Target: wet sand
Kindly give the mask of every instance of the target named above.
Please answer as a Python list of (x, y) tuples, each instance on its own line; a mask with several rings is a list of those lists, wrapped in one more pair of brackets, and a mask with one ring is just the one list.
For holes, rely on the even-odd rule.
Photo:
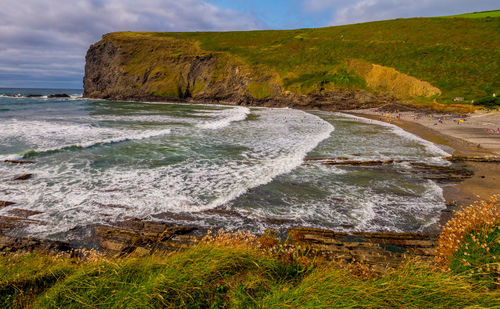
[[(378, 109), (368, 109), (364, 110), (346, 111), (348, 113), (367, 118), (387, 122), (396, 125), (409, 132), (434, 143), (446, 146), (448, 152), (454, 155), (467, 156), (500, 156), (500, 132), (496, 129), (500, 128), (500, 111), (488, 112), (482, 111), (466, 115), (459, 115), (416, 112), (385, 112)], [(488, 199), (491, 195), (500, 194), (500, 164), (491, 162), (467, 162), (468, 166), (474, 171), (474, 176), (458, 184), (444, 187), (444, 196), (448, 204), (468, 205), (480, 199)]]

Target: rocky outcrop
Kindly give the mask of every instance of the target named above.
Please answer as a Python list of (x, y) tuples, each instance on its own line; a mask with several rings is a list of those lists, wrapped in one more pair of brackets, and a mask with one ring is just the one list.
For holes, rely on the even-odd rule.
[(51, 94), (46, 97), (48, 98), (67, 98), (71, 97), (67, 94), (61, 93), (63, 94)]
[[(286, 246), (296, 248), (299, 252), (306, 253), (311, 256), (320, 256), (328, 260), (335, 260), (349, 263), (358, 261), (371, 266), (374, 270), (382, 272), (389, 268), (396, 267), (407, 257), (417, 258), (423, 261), (430, 261), (434, 258), (436, 246), (436, 236), (412, 233), (377, 233), (355, 232), (350, 233), (302, 227), (288, 229)], [(121, 222), (115, 222), (112, 226), (98, 225), (87, 227), (90, 232), (89, 240), (84, 247), (89, 248), (89, 244), (100, 253), (110, 256), (141, 256), (156, 253), (165, 253), (183, 250), (200, 242), (204, 236), (196, 226), (182, 226), (153, 221), (148, 221), (137, 219), (129, 219)], [(3, 232), (0, 236), (0, 255), (26, 252), (39, 251), (52, 253), (67, 252), (73, 252), (81, 247), (81, 243), (56, 241), (26, 237), (13, 237)], [(33, 213), (21, 211), (20, 215), (29, 216)], [(273, 246), (279, 240), (275, 239), (272, 242)]]
[(139, 255), (150, 254), (154, 252), (171, 252), (180, 250), (197, 243), (202, 237), (191, 233), (196, 230), (196, 227), (188, 226), (180, 226), (158, 222), (150, 221), (146, 221), (134, 219), (124, 221), (119, 222), (113, 226), (105, 226), (99, 225), (94, 227), (95, 238), (99, 249), (109, 254), (116, 255), (122, 255), (135, 254)]
[(405, 160), (396, 160), (392, 159), (384, 160), (351, 160), (345, 157), (331, 158), (306, 158), (304, 164), (305, 165), (319, 164), (324, 165), (337, 165), (371, 167), (401, 163), (409, 164), (412, 168), (412, 173), (417, 173), (426, 179), (430, 179), (440, 183), (454, 183), (462, 181), (473, 176), (474, 172), (467, 165), (462, 162), (468, 160), (487, 160), (479, 162), (497, 162), (494, 157), (467, 157), (453, 156), (446, 158), (454, 164), (446, 166), (432, 165), (419, 162), (413, 162)]
[(34, 161), (24, 160), (4, 160), (5, 163), (20, 164), (32, 164), (36, 163)]
[(12, 237), (5, 235), (0, 235), (0, 255), (6, 255), (12, 253), (21, 253), (37, 251), (53, 253), (70, 252), (72, 249), (69, 243), (44, 239), (27, 237)]
[(103, 39), (90, 47), (86, 56), (84, 84), (84, 97), (117, 100), (190, 102), (218, 103), (275, 107), (288, 107), (310, 109), (334, 110), (375, 107), (393, 101), (390, 97), (376, 96), (366, 90), (345, 87), (314, 90), (305, 95), (285, 91), (279, 73), (257, 65), (251, 66), (233, 56), (223, 52), (214, 52), (202, 50), (196, 43), (172, 38), (122, 34), (106, 34)]
[(8, 206), (16, 204), (14, 203), (16, 202), (6, 201), (1, 201), (0, 199), (0, 209)]
[(13, 180), (27, 180), (32, 178), (33, 174), (27, 173), (19, 175), (18, 175), (13, 178)]
[(434, 257), (437, 244), (436, 236), (412, 233), (373, 233), (359, 232), (347, 233), (311, 228), (294, 228), (289, 230), (289, 236), (292, 244), (301, 248), (306, 251), (312, 250), (316, 254), (332, 260), (340, 260), (349, 263), (355, 261), (362, 262), (373, 266), (377, 269), (382, 271), (385, 267), (394, 267), (400, 264), (405, 257), (410, 257), (417, 258), (424, 261), (431, 261)]
[(446, 159), (452, 162), (479, 162), (496, 163), (500, 163), (500, 156), (468, 156), (454, 155)]

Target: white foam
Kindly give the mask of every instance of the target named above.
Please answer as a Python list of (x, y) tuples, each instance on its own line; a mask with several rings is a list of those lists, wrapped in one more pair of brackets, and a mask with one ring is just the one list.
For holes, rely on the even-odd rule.
[[(151, 215), (162, 212), (196, 212), (224, 205), (234, 207), (248, 218), (290, 218), (310, 226), (323, 227), (351, 229), (405, 231), (405, 216), (414, 217), (424, 224), (433, 224), (434, 212), (443, 205), (441, 189), (434, 183), (418, 182), (406, 187), (384, 181), (384, 173), (376, 184), (363, 182), (366, 174), (352, 175), (361, 169), (324, 166), (302, 166), (304, 158), (313, 149), (321, 155), (320, 149), (331, 147), (339, 155), (366, 149), (361, 138), (353, 141), (351, 134), (337, 140), (351, 147), (337, 149), (335, 135), (327, 142), (317, 146), (331, 135), (334, 129), (331, 124), (314, 115), (293, 109), (251, 109), (258, 117), (251, 121), (243, 121), (250, 112), (246, 107), (200, 110), (200, 114), (211, 119), (185, 118), (186, 122), (202, 125), (206, 127), (178, 125), (154, 125), (155, 130), (149, 130), (152, 125), (128, 124), (111, 127), (63, 121), (28, 120), (24, 121), (7, 120), (11, 128), (0, 122), (0, 138), (19, 139), (43, 149), (57, 148), (66, 145), (87, 147), (100, 143), (109, 143), (130, 139), (145, 139), (161, 135), (166, 135), (143, 147), (137, 147), (132, 154), (120, 153), (118, 163), (106, 160), (108, 155), (114, 158), (113, 147), (104, 148), (98, 160), (85, 152), (82, 156), (77, 150), (66, 160), (53, 161), (51, 156), (40, 158), (35, 165), (14, 165), (0, 164), (0, 199), (16, 201), (20, 207), (44, 212), (34, 217), (48, 224), (28, 226), (30, 234), (45, 235), (66, 231), (76, 226), (122, 219), (127, 216), (151, 219)], [(273, 181), (277, 184), (293, 184), (314, 198), (302, 197), (300, 191), (295, 198), (291, 192), (283, 192), (283, 206), (264, 207), (251, 205), (249, 210), (238, 208), (239, 203), (230, 203), (247, 192), (250, 196), (268, 188), (257, 188)], [(78, 118), (78, 122), (114, 121), (169, 122), (178, 118), (160, 114), (135, 115), (88, 115)], [(377, 130), (377, 139), (370, 139), (373, 149), (368, 152), (380, 157), (411, 153), (414, 143), (407, 143), (389, 153), (376, 153), (377, 140), (388, 135)], [(247, 220), (226, 217), (220, 220), (224, 227), (240, 227)], [(12, 177), (22, 173), (35, 173), (35, 178), (22, 182), (11, 181)], [(389, 140), (402, 141), (398, 136), (389, 134)], [(169, 162), (168, 157), (178, 153), (181, 161), (177, 158)], [(144, 158), (153, 160), (153, 165), (143, 164)], [(266, 224), (257, 222), (255, 227), (264, 229)], [(428, 156), (425, 149), (415, 156)], [(119, 205), (123, 208), (106, 207), (102, 205)], [(200, 222), (209, 215), (200, 214)], [(168, 134), (173, 127), (176, 134)], [(272, 200), (281, 193), (273, 193)], [(6, 215), (7, 208), (0, 211)], [(377, 185), (377, 191), (371, 189)]]
[(302, 145), (302, 147), (294, 149), (293, 151), (282, 157), (266, 160), (256, 167), (255, 176), (249, 179), (250, 181), (241, 186), (235, 188), (228, 194), (215, 200), (205, 207), (209, 208), (213, 208), (226, 203), (245, 193), (250, 189), (270, 182), (279, 175), (288, 173), (292, 171), (303, 163), (303, 159), (306, 157), (307, 153), (314, 149), (322, 141), (329, 137), (334, 130), (334, 127), (330, 124), (325, 122), (329, 126), (325, 126), (324, 130), (315, 136), (311, 136), (307, 144)]
[(433, 143), (406, 131), (395, 125), (387, 123), (382, 121), (374, 120), (353, 115), (349, 114), (341, 113), (336, 113), (339, 115), (355, 119), (361, 122), (383, 126), (391, 129), (392, 132), (406, 139), (415, 141), (419, 143), (425, 147), (429, 153), (441, 156), (449, 156), (450, 154)]
[[(75, 156), (70, 162), (61, 162), (57, 168), (37, 166), (36, 177), (28, 182), (20, 183), (0, 183), (0, 193), (3, 188), (13, 194), (7, 200), (15, 200), (31, 209), (44, 212), (37, 218), (51, 223), (47, 226), (31, 226), (29, 231), (46, 235), (53, 232), (64, 231), (76, 226), (108, 220), (117, 220), (125, 216), (147, 217), (152, 214), (165, 211), (181, 212), (186, 211), (192, 212), (213, 208), (224, 204), (236, 198), (250, 189), (268, 183), (280, 175), (288, 173), (302, 164), (304, 157), (334, 130), (333, 126), (317, 117), (298, 110), (259, 110), (259, 121), (239, 122), (232, 129), (230, 134), (224, 134), (222, 143), (220, 134), (216, 130), (190, 129), (186, 132), (200, 137), (203, 143), (206, 138), (207, 148), (210, 144), (220, 142), (224, 145), (244, 146), (249, 149), (242, 152), (241, 157), (209, 156), (195, 153), (187, 160), (179, 163), (145, 169), (134, 166), (110, 166), (103, 170), (93, 168), (87, 158)], [(129, 209), (102, 208), (105, 204), (124, 205)], [(173, 140), (164, 141), (172, 146)], [(28, 190), (30, 195), (23, 194), (24, 190)], [(106, 213), (108, 217), (103, 217), (102, 213)]]
[(0, 155), (0, 163), (1, 161), (10, 160), (19, 160), (23, 159), (23, 155), (21, 154), (10, 154), (8, 155)]
[(164, 115), (127, 115), (123, 116), (103, 115), (95, 115), (97, 116), (90, 117), (89, 120), (102, 121), (125, 122), (137, 122), (152, 123), (179, 123), (194, 124), (200, 121), (194, 118), (180, 117), (175, 117)]
[[(61, 122), (42, 121), (38, 120), (32, 121), (12, 119), (0, 122), (0, 136), (2, 140), (16, 141), (16, 143), (23, 143), (29, 148), (24, 151), (48, 152), (75, 146), (85, 148), (100, 144), (106, 144), (126, 141), (129, 140), (141, 140), (166, 135), (171, 133), (171, 129), (149, 130), (136, 131), (94, 126), (90, 124), (81, 124)], [(3, 155), (3, 159), (22, 156), (22, 154), (10, 154)]]
[(204, 121), (196, 126), (202, 129), (220, 129), (229, 126), (233, 122), (245, 120), (250, 111), (247, 107), (234, 107), (236, 108), (226, 109), (218, 113), (216, 120)]

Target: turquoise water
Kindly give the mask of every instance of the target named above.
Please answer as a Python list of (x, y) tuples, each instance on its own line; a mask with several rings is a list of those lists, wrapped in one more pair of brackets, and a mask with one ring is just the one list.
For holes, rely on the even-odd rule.
[[(119, 102), (81, 99), (79, 90), (0, 89), (0, 154), (0, 159), (31, 159), (36, 163), (22, 166), (0, 162), (0, 199), (18, 203), (0, 210), (0, 215), (8, 215), (12, 207), (41, 211), (30, 219), (40, 220), (44, 224), (33, 224), (22, 229), (25, 234), (56, 238), (73, 229), (95, 223), (108, 224), (131, 217), (226, 229), (243, 229), (259, 233), (268, 228), (280, 229), (292, 226), (307, 226), (346, 231), (420, 231), (434, 228), (444, 204), (441, 187), (412, 170), (408, 163), (370, 167), (330, 166), (303, 163), (306, 157), (346, 157), (356, 160), (396, 159), (440, 165), (447, 164), (442, 158), (446, 153), (434, 145), (392, 126), (336, 113), (228, 106)], [(72, 98), (12, 98), (4, 94), (48, 94), (62, 92), (70, 94)], [(14, 182), (13, 177), (23, 173), (33, 173), (33, 179)]]

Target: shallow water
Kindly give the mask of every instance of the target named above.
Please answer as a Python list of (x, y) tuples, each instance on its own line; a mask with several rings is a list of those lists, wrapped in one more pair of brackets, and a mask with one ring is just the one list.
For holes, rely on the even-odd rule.
[[(406, 163), (378, 166), (326, 166), (319, 164), (303, 164), (306, 157), (346, 157), (356, 160), (396, 159), (440, 165), (447, 164), (441, 157), (446, 154), (443, 150), (396, 127), (337, 113), (307, 112), (297, 110), (178, 104), (115, 102), (80, 99), (75, 89), (70, 99), (16, 98), (0, 96), (0, 160), (26, 158), (37, 163), (30, 165), (14, 165), (0, 162), (0, 199), (18, 203), (0, 210), (5, 216), (11, 208), (24, 208), (43, 212), (30, 218), (44, 221), (45, 225), (30, 225), (24, 233), (54, 238), (73, 228), (93, 223), (107, 223), (133, 217), (230, 229), (243, 229), (260, 232), (267, 228), (282, 228), (292, 226), (307, 226), (341, 230), (386, 231), (418, 231), (434, 228), (444, 204), (441, 188), (432, 181), (424, 179)], [(12, 181), (14, 175), (33, 172), (34, 178), (24, 181)], [(10, 90), (0, 89), (0, 94), (29, 92), (22, 89)], [(43, 90), (47, 93), (60, 93), (62, 90)]]

